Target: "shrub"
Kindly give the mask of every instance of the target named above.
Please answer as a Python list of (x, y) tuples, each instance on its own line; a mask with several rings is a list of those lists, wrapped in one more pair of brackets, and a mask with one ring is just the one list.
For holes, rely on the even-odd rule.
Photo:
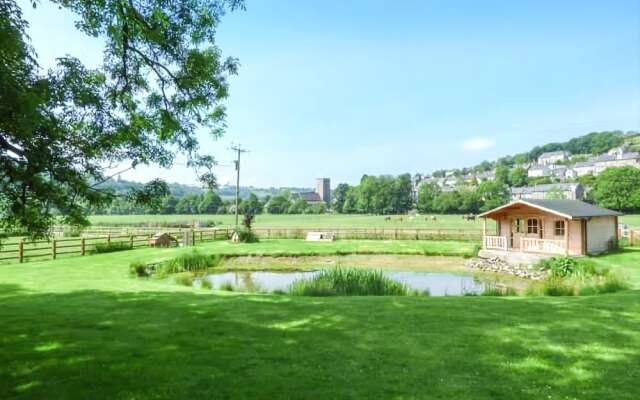
[(200, 287), (203, 289), (212, 289), (212, 285), (211, 281), (205, 278), (202, 278), (200, 282)]
[(277, 289), (273, 290), (272, 294), (279, 295), (285, 295), (286, 293), (286, 292), (280, 289)]
[(97, 254), (114, 252), (128, 250), (132, 249), (130, 242), (111, 242), (109, 243), (97, 243), (94, 248), (93, 253)]
[(218, 265), (221, 261), (221, 257), (216, 255), (209, 255), (200, 253), (196, 250), (191, 250), (193, 251), (183, 253), (163, 263), (159, 271), (160, 275), (164, 275), (183, 272), (194, 272), (205, 271)]
[(293, 295), (304, 296), (355, 296), (372, 295), (376, 296), (391, 295), (397, 295), (401, 296), (413, 294), (404, 284), (393, 280), (388, 277), (380, 270), (345, 269), (340, 267), (331, 269), (323, 270), (310, 279), (303, 279), (295, 281), (289, 288), (289, 293)]
[(144, 263), (139, 261), (134, 261), (129, 265), (130, 274), (133, 275), (140, 277), (147, 277), (150, 275), (150, 271), (148, 269), (147, 264)]
[(234, 292), (234, 288), (233, 285), (229, 282), (224, 282), (219, 286), (219, 290), (224, 291)]
[(566, 277), (576, 277), (583, 278), (593, 276), (599, 276), (606, 275), (609, 270), (598, 270), (593, 262), (589, 260), (566, 257), (553, 257), (548, 259), (544, 259), (538, 262), (537, 267), (543, 270), (549, 271), (550, 276), (563, 278)]
[(238, 235), (239, 242), (246, 243), (255, 243), (259, 241), (259, 239), (255, 233), (252, 230), (245, 227), (241, 227), (243, 228), (239, 228), (236, 232)]
[(176, 283), (180, 285), (187, 286), (192, 286), (193, 284), (193, 277), (191, 273), (189, 272), (183, 272), (175, 274), (174, 278)]

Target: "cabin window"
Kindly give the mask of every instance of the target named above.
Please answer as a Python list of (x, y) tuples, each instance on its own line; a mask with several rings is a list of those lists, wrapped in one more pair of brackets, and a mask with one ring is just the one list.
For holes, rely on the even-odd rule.
[(565, 234), (565, 222), (563, 221), (556, 221), (555, 224), (555, 235), (558, 236), (564, 236)]
[(530, 234), (538, 234), (539, 228), (539, 223), (538, 219), (528, 219), (527, 222), (527, 233)]
[(513, 220), (513, 227), (512, 231), (516, 233), (520, 233), (524, 232), (523, 228), (523, 224), (521, 219), (517, 219)]

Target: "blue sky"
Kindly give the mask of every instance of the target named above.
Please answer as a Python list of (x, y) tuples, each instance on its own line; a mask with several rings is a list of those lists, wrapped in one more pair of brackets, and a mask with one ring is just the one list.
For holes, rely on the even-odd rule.
[[(201, 131), (202, 149), (213, 154), (223, 164), (218, 171), (222, 183), (232, 181), (230, 142), (240, 143), (252, 151), (243, 158), (243, 185), (266, 186), (312, 186), (316, 177), (328, 176), (334, 187), (338, 182), (357, 183), (362, 174), (425, 173), (436, 169), (469, 166), (484, 160), (524, 151), (536, 145), (563, 140), (592, 131), (613, 129), (640, 130), (640, 1), (381, 1), (247, 0), (247, 10), (226, 15), (219, 29), (218, 44), (225, 54), (240, 58), (240, 75), (231, 79), (227, 133), (222, 140), (212, 141)], [(84, 37), (73, 28), (74, 16), (45, 2), (33, 11), (27, 1), (19, 0), (31, 25), (29, 32), (43, 68), (49, 66), (58, 55), (71, 54), (94, 66), (101, 62), (102, 41)], [(179, 164), (170, 171), (142, 167), (124, 174), (124, 178), (144, 181), (156, 177), (187, 183), (196, 181), (194, 174)]]

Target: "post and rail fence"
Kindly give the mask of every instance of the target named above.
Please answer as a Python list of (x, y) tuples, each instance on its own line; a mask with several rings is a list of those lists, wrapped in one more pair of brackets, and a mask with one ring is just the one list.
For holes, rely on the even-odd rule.
[[(63, 237), (64, 231), (60, 229), (54, 231), (53, 239), (32, 241), (23, 238), (16, 241), (11, 238), (0, 241), (0, 263), (7, 262), (23, 262), (31, 260), (55, 259), (61, 256), (77, 255), (82, 256), (96, 252), (96, 247), (102, 244), (111, 244), (120, 243), (132, 249), (149, 246), (149, 242), (153, 235), (159, 232), (168, 233), (181, 242), (185, 232), (192, 232), (194, 244), (210, 241), (231, 239), (233, 228), (174, 229), (144, 228), (101, 227), (97, 229), (93, 228), (88, 228), (82, 231), (80, 236), (74, 237)], [(483, 233), (479, 230), (457, 229), (437, 229), (417, 228), (413, 229), (397, 228), (292, 228), (270, 227), (268, 228), (253, 228), (254, 233), (259, 237), (265, 239), (304, 239), (309, 232), (331, 232), (336, 239), (395, 240), (457, 240), (480, 241)]]

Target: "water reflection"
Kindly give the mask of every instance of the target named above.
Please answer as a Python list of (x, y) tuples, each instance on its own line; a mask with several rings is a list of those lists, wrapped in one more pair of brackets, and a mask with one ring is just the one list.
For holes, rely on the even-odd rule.
[[(399, 271), (390, 271), (385, 273), (392, 279), (406, 284), (410, 288), (422, 292), (426, 290), (433, 296), (476, 294), (482, 293), (486, 284), (471, 275), (435, 272)], [(306, 278), (311, 278), (318, 271), (298, 272), (245, 271), (238, 271), (210, 274), (205, 277), (216, 289), (225, 284), (229, 284), (237, 291), (262, 292), (286, 291), (295, 280)]]

